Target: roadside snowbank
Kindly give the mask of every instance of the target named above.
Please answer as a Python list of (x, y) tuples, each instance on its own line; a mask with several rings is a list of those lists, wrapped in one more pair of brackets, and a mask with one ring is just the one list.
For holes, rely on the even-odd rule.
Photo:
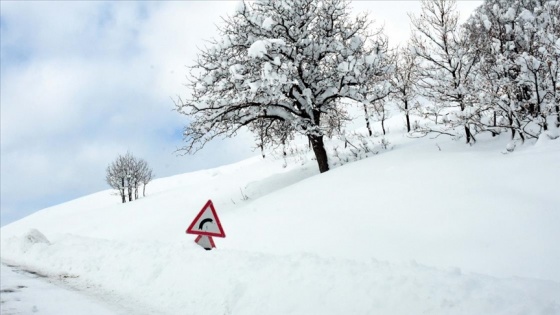
[(275, 255), (224, 249), (205, 252), (191, 242), (167, 243), (142, 241), (137, 243), (110, 241), (69, 236), (57, 243), (47, 246), (34, 246), (32, 250), (18, 258), (18, 263), (28, 266), (34, 266), (52, 277), (59, 277), (62, 269), (70, 284), (80, 289), (92, 287), (137, 301), (157, 309), (159, 314), (358, 314), (410, 314), (414, 313), (443, 314), (556, 314), (560, 312), (560, 284), (549, 281), (540, 281), (517, 278), (503, 279), (462, 272), (458, 269), (443, 270), (414, 263), (394, 263), (322, 257), (312, 254)]

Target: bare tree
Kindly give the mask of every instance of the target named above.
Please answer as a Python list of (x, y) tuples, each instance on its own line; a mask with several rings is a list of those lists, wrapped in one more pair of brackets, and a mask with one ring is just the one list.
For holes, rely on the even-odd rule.
[(126, 191), (127, 183), (126, 185), (127, 175), (127, 163), (125, 157), (120, 155), (111, 163), (110, 163), (106, 170), (106, 181), (110, 186), (118, 191), (123, 203), (127, 202), (126, 201)]
[(140, 162), (140, 168), (139, 183), (142, 183), (143, 187), (143, 197), (147, 196), (146, 195), (146, 187), (147, 185), (155, 176), (152, 169), (150, 168), (145, 160), (141, 159)]
[(413, 106), (412, 105), (417, 95), (416, 83), (418, 79), (418, 62), (417, 55), (411, 51), (411, 46), (405, 46), (399, 50), (398, 57), (395, 64), (395, 70), (392, 82), (394, 91), (392, 97), (397, 103), (400, 109), (405, 115), (407, 132), (411, 132), (410, 112)]
[(128, 152), (124, 155), (120, 155), (106, 168), (106, 181), (110, 186), (118, 191), (123, 203), (125, 203), (128, 196), (128, 201), (130, 202), (138, 198), (138, 191), (140, 184), (143, 184), (143, 194), (145, 197), (145, 186), (153, 179), (154, 175), (152, 170), (148, 165), (146, 161), (142, 159), (138, 159)]

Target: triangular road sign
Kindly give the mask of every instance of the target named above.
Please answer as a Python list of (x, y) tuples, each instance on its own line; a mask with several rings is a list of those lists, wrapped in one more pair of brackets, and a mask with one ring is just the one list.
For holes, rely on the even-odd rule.
[(225, 233), (221, 225), (220, 221), (218, 217), (215, 209), (211, 200), (208, 201), (195, 218), (186, 231), (187, 234), (193, 234), (209, 236), (221, 237), (225, 237)]

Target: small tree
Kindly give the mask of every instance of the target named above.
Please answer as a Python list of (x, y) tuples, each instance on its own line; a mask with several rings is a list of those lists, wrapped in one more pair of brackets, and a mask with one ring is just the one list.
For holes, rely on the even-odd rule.
[(411, 111), (413, 102), (417, 95), (416, 84), (418, 77), (418, 64), (417, 55), (411, 51), (411, 46), (407, 46), (399, 50), (392, 82), (394, 91), (392, 98), (397, 102), (399, 109), (405, 113), (407, 132), (411, 132), (410, 111)]
[(117, 190), (122, 199), (122, 203), (126, 203), (126, 189), (127, 169), (124, 157), (120, 155), (111, 163), (110, 163), (106, 170), (106, 182), (113, 188)]
[(146, 193), (145, 194), (146, 189), (146, 185), (153, 179), (155, 175), (152, 170), (148, 165), (146, 161), (142, 159), (140, 159), (140, 170), (138, 180), (138, 182), (142, 184), (143, 186), (143, 197), (145, 197)]
[(146, 161), (142, 159), (138, 159), (128, 152), (124, 156), (120, 155), (111, 163), (109, 165), (106, 170), (106, 182), (113, 188), (117, 190), (122, 199), (122, 203), (126, 203), (127, 195), (129, 202), (138, 199), (138, 191), (140, 184), (143, 184), (143, 194), (145, 197), (145, 186), (153, 179), (154, 175), (152, 170), (148, 165)]

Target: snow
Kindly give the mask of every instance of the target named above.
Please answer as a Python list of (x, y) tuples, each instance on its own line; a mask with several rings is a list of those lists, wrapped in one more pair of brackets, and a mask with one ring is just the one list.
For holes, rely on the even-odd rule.
[[(148, 187), (148, 196), (124, 205), (108, 190), (45, 209), (1, 229), (1, 262), (46, 275), (50, 280), (64, 277), (66, 286), (102, 301), (116, 301), (129, 309), (133, 306), (148, 313), (167, 314), (551, 314), (560, 314), (560, 228), (560, 198), (556, 182), (560, 175), (560, 141), (543, 135), (536, 144), (513, 145), (508, 152), (509, 137), (478, 137), (474, 147), (445, 137), (412, 139), (402, 133), (402, 117), (396, 115), (386, 122), (391, 150), (382, 150), (366, 159), (336, 167), (324, 174), (318, 174), (316, 162), (307, 155), (295, 155), (277, 159), (256, 157), (227, 166), (154, 180)], [(227, 237), (214, 239), (217, 249), (206, 251), (193, 242), (196, 236), (185, 234), (185, 230), (208, 199), (212, 199)], [(40, 289), (19, 291), (21, 303), (11, 300), (1, 308), (22, 306), (19, 313), (28, 313), (35, 304), (40, 312), (49, 306), (35, 301), (39, 298), (50, 298), (42, 283), (32, 286)], [(77, 295), (63, 298), (83, 306), (85, 311), (71, 311), (75, 314), (86, 314), (92, 308)], [(2, 268), (2, 286), (30, 285), (22, 280), (5, 282), (6, 269)], [(12, 299), (16, 293), (3, 294), (2, 299)], [(111, 314), (110, 307), (95, 314)]]
[(267, 17), (263, 22), (262, 27), (263, 28), (267, 30), (271, 30), (272, 26), (276, 23), (271, 17)]
[(507, 21), (511, 21), (515, 20), (515, 9), (513, 8), (509, 8), (505, 14), (503, 15), (503, 19)]
[(97, 315), (110, 315), (125, 314), (109, 308), (105, 306), (100, 302), (71, 290), (66, 289), (40, 279), (39, 276), (19, 271), (2, 264), (0, 268), (1, 278), (1, 300), (0, 313), (5, 314), (30, 314), (47, 315), (66, 314)]
[(489, 21), (487, 16), (485, 15), (481, 15), (481, 17), (483, 20), (484, 26), (486, 30), (490, 30), (491, 29), (492, 23)]
[(343, 73), (348, 72), (349, 70), (349, 63), (345, 61), (341, 62), (338, 66), (338, 70)]
[(370, 55), (365, 57), (365, 60), (368, 65), (372, 65), (378, 58), (378, 56), (376, 55)]
[(231, 77), (236, 80), (241, 80), (244, 78), (242, 74), (238, 73), (242, 71), (243, 68), (244, 67), (238, 64), (237, 64), (229, 67), (229, 70), (231, 74)]
[(363, 41), (359, 36), (355, 36), (350, 39), (350, 47), (352, 50), (356, 50), (361, 46), (363, 45)]
[(285, 42), (281, 39), (267, 39), (263, 40), (257, 40), (253, 43), (251, 45), (248, 50), (248, 55), (253, 58), (262, 58), (266, 53), (267, 55), (267, 50), (274, 44), (281, 46), (285, 45)]
[(261, 85), (261, 82), (259, 81), (254, 81), (256, 82), (251, 82), (247, 83), (252, 93), (256, 93)]
[(527, 9), (523, 9), (521, 13), (519, 15), (520, 18), (528, 22), (533, 22), (535, 18), (534, 17), (532, 13), (528, 10)]
[(268, 42), (260, 40), (262, 41), (255, 41), (250, 47), (248, 51), (248, 55), (254, 58), (259, 58), (265, 56), (263, 55), (267, 53), (267, 43)]

